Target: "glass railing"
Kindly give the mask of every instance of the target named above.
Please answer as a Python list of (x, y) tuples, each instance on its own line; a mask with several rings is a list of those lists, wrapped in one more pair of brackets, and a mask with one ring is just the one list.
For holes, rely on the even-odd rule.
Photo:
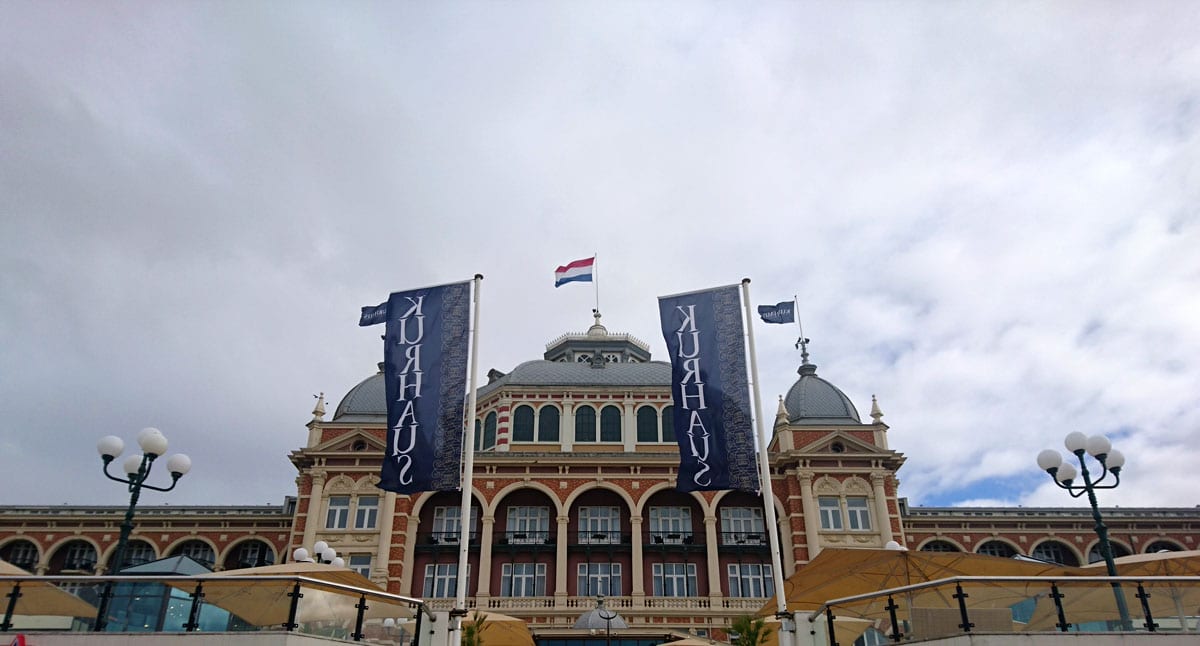
[[(194, 576), (0, 576), (0, 633), (48, 631), (165, 632), (213, 632), (288, 631), (352, 641), (372, 640), (384, 643), (407, 643), (423, 621), (429, 621), (433, 616), (420, 600), (329, 580), (297, 575), (239, 575), (234, 571)], [(105, 608), (104, 620), (97, 622), (101, 606)]]
[(826, 635), (829, 646), (849, 646), (866, 632), (879, 633), (890, 642), (917, 641), (969, 634), (1046, 633), (1096, 633), (1117, 632), (1200, 633), (1200, 576), (1161, 576), (1157, 577), (1071, 577), (1067, 578), (991, 577), (956, 577), (828, 601), (815, 612), (797, 614), (808, 619), (812, 628)]

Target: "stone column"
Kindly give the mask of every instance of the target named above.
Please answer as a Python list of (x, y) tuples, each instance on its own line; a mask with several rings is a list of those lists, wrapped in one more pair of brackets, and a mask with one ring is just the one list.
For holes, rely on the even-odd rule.
[(721, 591), (721, 576), (718, 555), (719, 546), (718, 533), (718, 519), (714, 516), (706, 515), (704, 519), (705, 527), (705, 536), (709, 589), (709, 596), (715, 607), (719, 606), (719, 601), (722, 596)]
[(322, 471), (315, 471), (311, 473), (312, 483), (306, 513), (305, 529), (302, 544), (307, 549), (311, 550), (313, 545), (316, 541), (317, 526), (321, 521), (321, 512), (324, 498), (323, 491), (326, 481), (327, 474)]
[(395, 492), (384, 492), (381, 507), (380, 532), (376, 550), (376, 556), (372, 565), (372, 580), (386, 588), (390, 558), (390, 550), (393, 538), (394, 516), (397, 496)]
[(567, 557), (568, 549), (569, 519), (567, 515), (557, 516), (556, 560), (555, 601), (556, 607), (565, 607), (565, 598), (570, 596), (568, 588), (568, 561)]
[(821, 548), (819, 534), (819, 509), (813, 491), (813, 472), (808, 470), (802, 470), (797, 473), (801, 489), (801, 499), (804, 518), (806, 541), (808, 548), (808, 559), (810, 560), (816, 557)]
[(479, 567), (476, 596), (480, 601), (477, 607), (486, 608), (486, 599), (491, 596), (490, 588), (493, 535), (495, 517), (489, 514), (481, 518), (482, 526), (480, 537)]
[(624, 425), (622, 438), (625, 452), (634, 452), (636, 449), (636, 424), (635, 407), (632, 401), (626, 400), (623, 405), (624, 419)]
[(884, 543), (894, 540), (890, 515), (888, 509), (885, 487), (884, 487), (886, 476), (875, 472), (871, 477), (874, 492), (876, 512), (881, 533), (881, 538)]
[(563, 411), (560, 423), (560, 437), (561, 447), (563, 452), (570, 452), (573, 450), (574, 432), (574, 403), (568, 400), (563, 402)]
[(632, 575), (632, 586), (631, 590), (635, 607), (641, 607), (641, 598), (645, 596), (644, 583), (644, 565), (642, 532), (643, 518), (630, 516), (631, 525)]

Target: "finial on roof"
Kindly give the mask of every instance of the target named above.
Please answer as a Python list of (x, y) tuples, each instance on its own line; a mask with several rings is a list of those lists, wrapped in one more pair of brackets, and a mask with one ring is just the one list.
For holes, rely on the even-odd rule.
[(312, 412), (314, 420), (321, 421), (326, 413), (325, 406), (324, 393), (322, 392), (318, 395), (313, 396), (318, 400)]
[(873, 420), (877, 424), (881, 423), (881, 419), (883, 415), (879, 406), (875, 395), (873, 393), (872, 398), (872, 406), (870, 415)]
[(594, 308), (592, 311), (594, 319), (594, 323), (588, 330), (587, 334), (590, 336), (608, 336), (607, 329), (600, 323), (601, 319), (601, 314), (598, 308)]
[(783, 396), (780, 394), (775, 424), (776, 426), (783, 425), (787, 423), (788, 416)]
[(807, 349), (807, 345), (811, 340), (801, 335), (795, 343), (795, 347), (801, 350), (802, 363), (797, 372), (802, 375), (816, 375), (816, 365), (809, 363), (809, 354)]

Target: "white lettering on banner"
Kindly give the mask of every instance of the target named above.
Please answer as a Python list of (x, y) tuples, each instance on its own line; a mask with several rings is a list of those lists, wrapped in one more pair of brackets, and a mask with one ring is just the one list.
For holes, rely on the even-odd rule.
[[(414, 400), (421, 396), (422, 377), (421, 360), (421, 345), (424, 335), (423, 316), (422, 309), (424, 296), (414, 297), (405, 297), (411, 304), (409, 308), (398, 320), (399, 327), (396, 343), (405, 347), (403, 355), (406, 361), (395, 376), (399, 381), (398, 395), (396, 401), (404, 403), (404, 408), (393, 428), (393, 442), (391, 454), (399, 466), (399, 483), (403, 485), (411, 484), (413, 478), (410, 472), (413, 462), (412, 452), (416, 445), (419, 423), (415, 415)], [(408, 339), (409, 324), (410, 319), (415, 321), (415, 338)]]
[[(707, 463), (710, 450), (710, 435), (698, 411), (707, 409), (704, 384), (701, 380), (699, 360), (700, 348), (699, 331), (696, 326), (694, 315), (694, 305), (687, 305), (686, 309), (682, 305), (675, 308), (685, 317), (676, 333), (678, 343), (677, 356), (683, 359), (684, 373), (680, 382), (680, 403), (682, 408), (689, 411), (689, 424), (687, 434), (692, 456), (699, 462), (701, 468), (693, 475), (693, 481), (700, 486), (707, 486), (712, 482), (708, 472), (712, 469)], [(686, 352), (684, 348), (684, 336), (686, 332), (691, 337), (692, 343), (691, 352)], [(695, 392), (689, 393), (689, 384)]]

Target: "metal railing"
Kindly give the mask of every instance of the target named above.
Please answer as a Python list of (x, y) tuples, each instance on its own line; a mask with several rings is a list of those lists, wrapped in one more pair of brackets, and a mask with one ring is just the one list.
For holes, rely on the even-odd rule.
[[(978, 633), (1033, 633), (1174, 632), (1200, 633), (1200, 576), (1000, 577), (959, 576), (826, 601), (819, 609), (806, 614), (810, 624), (823, 624), (829, 646), (849, 646), (844, 640), (846, 635), (856, 636), (867, 630), (876, 630), (895, 643)], [(1113, 591), (1119, 588), (1134, 621), (1126, 623)]]

